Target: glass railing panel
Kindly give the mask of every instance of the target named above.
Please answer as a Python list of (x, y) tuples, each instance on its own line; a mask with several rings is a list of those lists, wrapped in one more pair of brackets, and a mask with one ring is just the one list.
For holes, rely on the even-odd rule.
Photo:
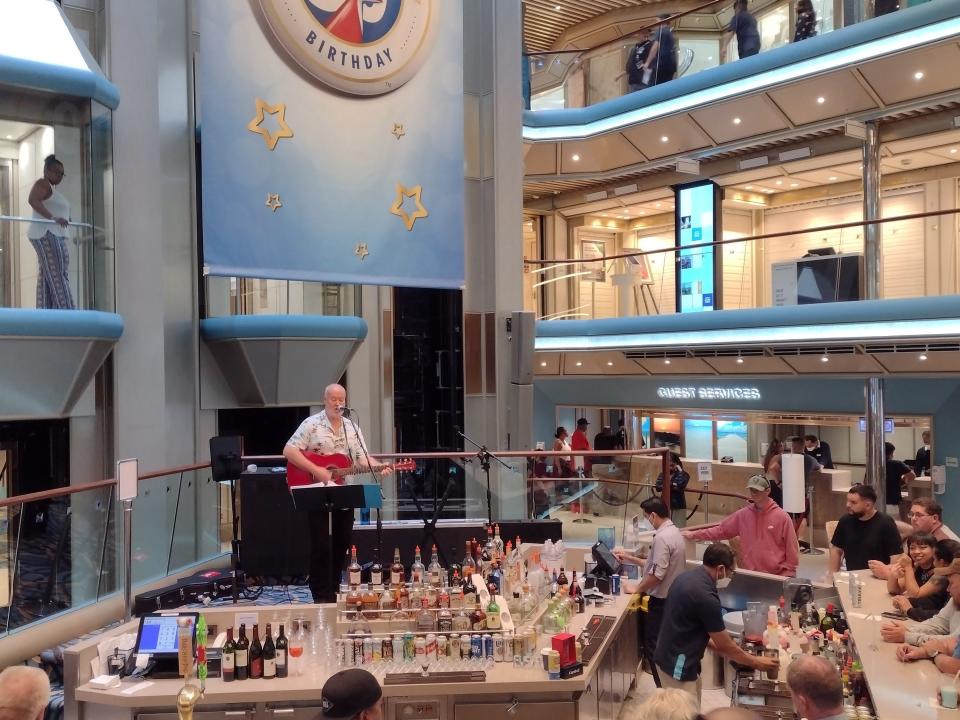
[(113, 484), (44, 500), (12, 504), (3, 509), (6, 519), (6, 540), (0, 560), (0, 635), (71, 609), (95, 603), (105, 587), (113, 586), (116, 572), (115, 554), (110, 550), (114, 540), (111, 516), (113, 509)]
[(356, 285), (302, 281), (208, 276), (205, 280), (206, 317), (219, 317), (235, 315), (252, 315), (265, 314), (296, 315), (360, 316), (362, 312), (360, 291), (362, 286)]

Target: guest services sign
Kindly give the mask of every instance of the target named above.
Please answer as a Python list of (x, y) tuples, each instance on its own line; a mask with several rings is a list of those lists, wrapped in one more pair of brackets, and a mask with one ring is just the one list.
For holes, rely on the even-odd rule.
[(389, 92), (403, 85), (415, 74), (427, 53), (433, 38), (435, 0), (259, 0), (263, 14), (281, 46), (307, 72), (328, 86), (353, 95), (376, 95)]

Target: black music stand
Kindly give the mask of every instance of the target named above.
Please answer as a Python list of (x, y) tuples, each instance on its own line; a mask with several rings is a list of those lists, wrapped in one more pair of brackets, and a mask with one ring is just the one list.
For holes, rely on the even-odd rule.
[[(379, 485), (368, 484), (350, 485), (313, 485), (294, 486), (290, 489), (291, 497), (295, 511), (321, 511), (327, 513), (327, 532), (328, 538), (332, 537), (332, 511), (362, 508), (374, 508), (379, 510), (382, 506), (382, 499)], [(332, 542), (327, 542), (327, 555), (328, 567), (333, 567)]]

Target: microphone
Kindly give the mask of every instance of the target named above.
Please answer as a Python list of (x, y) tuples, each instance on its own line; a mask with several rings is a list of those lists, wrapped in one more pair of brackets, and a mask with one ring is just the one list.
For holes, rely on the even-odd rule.
[(346, 406), (341, 406), (339, 409), (341, 416), (345, 418), (351, 418), (351, 414), (356, 411)]

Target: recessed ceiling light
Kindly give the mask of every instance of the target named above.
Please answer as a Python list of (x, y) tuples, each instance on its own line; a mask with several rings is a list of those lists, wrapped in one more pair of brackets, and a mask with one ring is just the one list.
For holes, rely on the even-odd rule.
[(11, 135), (6, 135), (6, 140), (12, 140), (13, 138), (13, 136)]
[(826, 100), (825, 97), (821, 96), (817, 97), (817, 103), (820, 104), (824, 104)]
[[(707, 59), (708, 61), (712, 61), (713, 60), (713, 56), (708, 56)], [(699, 21), (699, 18), (698, 19)]]
[(645, 210), (640, 210), (639, 213), (639, 215), (645, 215)]
[(920, 80), (924, 78), (924, 72), (920, 71), (916, 71), (913, 76), (915, 80)]
[(820, 359), (822, 363), (826, 363), (829, 362), (829, 358), (825, 353)]
[(554, 8), (554, 10), (558, 12), (562, 10), (562, 8), (560, 5), (556, 5)]
[(581, 367), (583, 363), (581, 361), (577, 361), (576, 364), (577, 367)]
[(753, 188), (753, 186), (751, 185), (746, 185), (745, 188), (747, 190), (752, 190)]
[(602, 213), (601, 216), (603, 217), (607, 217), (607, 213)]
[(664, 136), (661, 137), (661, 142), (665, 143), (669, 141), (669, 137), (664, 135)]
[(580, 158), (579, 154), (573, 154), (571, 157), (572, 161), (577, 162), (581, 159)]
[(957, 148), (953, 148), (949, 150), (950, 154), (955, 154), (959, 151), (958, 150)]
[(766, 189), (765, 189), (762, 191), (768, 194), (773, 193), (773, 190), (768, 188)]
[(827, 179), (830, 181), (835, 181), (838, 179), (837, 176), (831, 176)]
[(736, 363), (739, 364), (743, 364), (744, 361), (742, 357), (738, 355), (738, 356), (736, 359)]
[(614, 363), (612, 361), (608, 361), (607, 364), (607, 366), (612, 367)]
[(790, 187), (795, 188), (799, 186), (799, 184), (794, 182), (790, 184)]
[(924, 361), (928, 359), (928, 357), (926, 353), (921, 353), (918, 358), (920, 361)]
[(665, 358), (664, 360), (664, 364), (666, 365), (670, 365), (671, 364), (671, 360), (669, 358)]
[(777, 180), (775, 183), (776, 185), (781, 186), (783, 183), (783, 181), (781, 180)]
[(655, 203), (655, 207), (661, 207), (661, 203), (660, 202), (656, 202), (658, 203)]
[(738, 117), (734, 117), (733, 119), (733, 123), (736, 125), (737, 125), (741, 124), (742, 120)]
[(541, 361), (540, 365), (541, 367), (545, 367), (547, 366), (547, 362), (545, 361)]

